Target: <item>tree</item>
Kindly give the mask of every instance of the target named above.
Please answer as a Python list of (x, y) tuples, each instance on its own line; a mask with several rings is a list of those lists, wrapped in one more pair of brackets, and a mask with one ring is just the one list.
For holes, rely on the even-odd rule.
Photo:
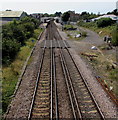
[(108, 12), (107, 14), (111, 14), (118, 15), (118, 10), (116, 9), (115, 8), (112, 12)]
[(69, 12), (65, 12), (64, 14), (63, 12), (62, 19), (65, 23), (66, 22), (68, 21), (70, 17), (70, 13)]
[(61, 12), (57, 12), (56, 11), (55, 16), (60, 17), (61, 17), (62, 13)]
[(49, 15), (50, 14), (47, 13), (43, 14), (43, 17), (49, 17)]
[(86, 12), (82, 12), (80, 16), (80, 19), (87, 20), (89, 19), (90, 14)]
[(15, 57), (20, 49), (20, 47), (25, 45), (25, 43), (28, 39), (34, 35), (34, 29), (37, 28), (39, 23), (38, 22), (38, 21), (33, 18), (29, 17), (24, 17), (24, 18), (18, 21), (15, 20), (9, 23), (2, 26), (2, 33), (1, 33), (3, 38), (2, 41), (2, 48), (3, 54), (2, 61), (3, 63), (8, 65)]
[(100, 27), (105, 27), (110, 25), (114, 23), (114, 21), (110, 18), (102, 18), (97, 21), (97, 26)]
[(14, 39), (7, 39), (3, 38), (2, 43), (2, 56), (3, 54), (2, 59), (2, 63), (5, 64), (9, 64), (15, 57), (15, 56), (20, 49), (20, 44)]

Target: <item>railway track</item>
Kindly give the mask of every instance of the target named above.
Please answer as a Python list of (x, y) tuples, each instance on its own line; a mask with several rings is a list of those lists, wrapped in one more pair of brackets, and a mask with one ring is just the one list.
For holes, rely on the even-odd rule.
[[(60, 114), (59, 101), (61, 98), (57, 97), (59, 96), (58, 90), (59, 91), (57, 86), (58, 81), (57, 80), (57, 72), (58, 68), (55, 66), (61, 66), (62, 71), (65, 84), (65, 86), (67, 90), (66, 94), (68, 95), (70, 108), (71, 110), (71, 118), (83, 120), (88, 119), (105, 119), (94, 97), (89, 88), (85, 79), (84, 79), (75, 63), (73, 58), (69, 51), (70, 46), (69, 46), (67, 42), (63, 40), (62, 39), (53, 21), (52, 21), (48, 24), (45, 38), (46, 40), (42, 42), (41, 46), (42, 50), (41, 62), (40, 63), (39, 71), (37, 75), (37, 79), (33, 97), (32, 102), (29, 113), (28, 119), (38, 119), (42, 118), (53, 119), (57, 119), (61, 118)], [(57, 65), (57, 54), (58, 56), (58, 61), (61, 63)]]

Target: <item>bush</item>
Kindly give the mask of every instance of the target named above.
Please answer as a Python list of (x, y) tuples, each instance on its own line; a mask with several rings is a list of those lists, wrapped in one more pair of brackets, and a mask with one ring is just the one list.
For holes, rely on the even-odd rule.
[(116, 23), (110, 18), (102, 18), (98, 20), (97, 23), (97, 27), (104, 27), (114, 24), (112, 23)]
[(14, 59), (16, 54), (17, 54), (20, 49), (21, 46), (24, 46), (26, 41), (31, 37), (33, 37), (35, 28), (37, 28), (39, 24), (39, 21), (34, 19), (35, 18), (28, 17), (24, 17), (24, 18), (18, 21), (15, 20), (7, 24), (3, 25), (2, 29), (3, 45), (2, 47), (3, 51), (3, 56), (2, 60), (3, 64), (8, 64)]
[(64, 30), (76, 30), (77, 28), (72, 25), (65, 25), (64, 28)]
[(15, 56), (20, 49), (20, 44), (14, 39), (15, 40), (11, 39), (4, 39), (3, 37), (2, 48), (2, 55), (3, 53), (2, 60), (3, 64), (7, 64), (11, 63), (11, 62), (15, 57)]
[(116, 27), (112, 32), (112, 41), (111, 41), (114, 46), (118, 46), (118, 24)]
[(70, 14), (69, 12), (64, 12), (66, 13), (63, 13), (62, 17), (62, 21), (67, 22), (69, 20)]
[(85, 37), (87, 36), (87, 32), (82, 32), (82, 36)]

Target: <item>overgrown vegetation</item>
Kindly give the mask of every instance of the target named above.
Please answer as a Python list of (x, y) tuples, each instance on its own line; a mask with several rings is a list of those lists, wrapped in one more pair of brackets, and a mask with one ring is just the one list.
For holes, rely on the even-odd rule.
[[(108, 23), (106, 27), (106, 22), (105, 25), (102, 25), (105, 27), (101, 27), (99, 26), (97, 21), (91, 22), (85, 22), (81, 21), (77, 23), (79, 27), (80, 26), (83, 27), (88, 28), (96, 32), (102, 37), (106, 36), (107, 35), (111, 37), (112, 37), (112, 42), (111, 40), (112, 45), (117, 46), (118, 46), (118, 33), (117, 35), (118, 31), (118, 27), (117, 23), (111, 22), (110, 25)], [(104, 23), (98, 23), (101, 25), (105, 23), (103, 22)], [(103, 19), (102, 20), (105, 21)], [(101, 19), (100, 21), (101, 22)]]
[(76, 30), (77, 28), (72, 25), (64, 25), (64, 30)]
[(98, 17), (100, 15), (97, 15), (93, 13), (89, 14), (91, 13), (84, 11), (86, 12), (82, 12), (80, 15), (80, 20), (87, 20)]
[(63, 13), (62, 17), (62, 21), (67, 22), (68, 21), (70, 17), (70, 13), (68, 12), (64, 12), (66, 13)]
[(33, 37), (34, 33), (34, 30), (38, 27), (39, 23), (39, 21), (33, 18), (29, 17), (24, 17), (22, 20), (18, 21), (14, 20), (14, 21), (7, 24), (3, 25), (2, 32), (2, 38), (3, 36), (2, 43), (3, 41), (2, 46), (3, 44), (2, 51), (3, 52), (2, 61), (3, 65), (8, 65), (12, 62), (19, 51), (20, 49), (20, 47), (24, 46), (26, 41), (31, 37)]
[[(81, 40), (87, 36), (87, 32), (80, 30), (82, 31), (78, 31), (77, 29), (78, 28), (73, 25), (67, 24), (65, 26), (64, 24), (64, 29), (67, 34), (67, 36), (71, 39), (77, 40)], [(79, 35), (79, 37), (76, 36)]]
[(97, 23), (97, 27), (104, 27), (109, 26), (115, 23), (111, 18), (102, 18), (98, 20), (97, 19), (96, 25)]
[[(33, 18), (27, 17), (19, 21), (14, 21), (8, 24), (4, 25), (3, 40), (4, 43), (3, 46), (4, 53), (3, 54), (5, 53), (3, 61), (4, 61), (2, 72), (3, 73), (2, 78), (3, 76), (2, 83), (2, 112), (5, 113), (8, 106), (12, 98), (13, 93), (15, 89), (15, 87), (17, 83), (19, 75), (21, 74), (21, 70), (25, 61), (29, 55), (30, 52), (36, 42), (38, 36), (42, 30), (41, 28), (38, 28), (39, 24), (39, 22)], [(23, 34), (19, 34), (16, 34), (18, 33), (14, 31), (11, 26), (18, 28), (18, 30)], [(20, 35), (24, 34), (23, 35), (24, 39), (21, 39), (22, 36)], [(5, 31), (8, 32), (8, 33), (5, 33)], [(4, 35), (6, 34), (6, 36)]]
[(106, 55), (108, 54), (102, 55), (99, 51), (95, 51), (89, 50), (91, 51), (87, 51), (86, 53), (83, 54), (93, 55), (95, 55), (98, 57), (94, 57), (82, 56), (87, 59), (90, 64), (92, 65), (94, 71), (94, 68), (98, 76), (100, 76), (105, 82), (110, 89), (110, 87), (114, 88), (112, 90), (117, 97), (118, 95), (117, 86), (118, 78), (117, 74), (118, 70), (117, 66), (114, 67), (112, 62), (110, 62), (114, 60), (114, 62), (116, 58), (115, 57), (115, 53), (113, 54)]
[(116, 27), (112, 32), (112, 41), (111, 41), (114, 46), (118, 46), (118, 25), (116, 25)]

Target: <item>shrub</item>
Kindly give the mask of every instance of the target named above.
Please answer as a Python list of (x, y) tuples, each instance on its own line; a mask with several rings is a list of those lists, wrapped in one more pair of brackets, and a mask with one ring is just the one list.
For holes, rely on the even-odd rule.
[(111, 41), (114, 46), (118, 46), (118, 24), (116, 27), (112, 32), (112, 41)]
[(114, 23), (114, 21), (110, 18), (102, 18), (98, 20), (97, 23), (97, 27), (105, 27), (110, 25)]
[(31, 37), (33, 37), (35, 28), (39, 27), (38, 26), (39, 22), (33, 18), (29, 17), (25, 17), (21, 20), (17, 21), (15, 20), (7, 24), (3, 25), (2, 29), (3, 45), (2, 47), (3, 51), (3, 56), (2, 60), (3, 64), (9, 64), (15, 57), (19, 50), (21, 46), (24, 46), (26, 41)]
[(82, 32), (82, 36), (85, 37), (87, 36), (87, 32)]
[(3, 37), (2, 46), (2, 55), (3, 53), (2, 60), (3, 64), (9, 64), (15, 57), (15, 56), (20, 49), (20, 44), (14, 39), (15, 40), (11, 39), (4, 39)]
[(66, 13), (63, 13), (62, 17), (62, 21), (67, 22), (69, 20), (70, 14), (69, 12), (64, 12)]

